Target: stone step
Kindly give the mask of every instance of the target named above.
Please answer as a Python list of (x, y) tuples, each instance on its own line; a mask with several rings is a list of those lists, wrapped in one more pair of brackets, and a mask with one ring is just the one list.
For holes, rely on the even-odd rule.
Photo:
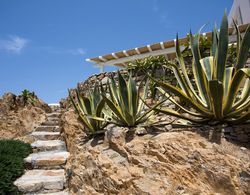
[(42, 123), (42, 126), (55, 126), (59, 125), (59, 121), (46, 121)]
[(66, 146), (64, 141), (58, 140), (50, 140), (46, 141), (40, 140), (36, 140), (38, 141), (33, 142), (31, 145), (33, 149), (33, 151), (39, 151), (37, 152), (44, 151), (61, 150), (66, 150)]
[(59, 122), (60, 120), (60, 118), (56, 117), (47, 117), (47, 121), (52, 121)]
[(58, 126), (40, 126), (36, 128), (35, 131), (43, 131), (56, 132), (60, 132), (61, 130), (62, 129)]
[(31, 154), (23, 160), (30, 165), (34, 168), (41, 168), (45, 169), (52, 168), (59, 168), (66, 163), (67, 159), (69, 156), (69, 152), (65, 151), (45, 151), (47, 152), (43, 152), (33, 153)]
[(69, 193), (64, 191), (59, 191), (61, 192), (49, 193), (41, 193), (35, 195), (69, 195)]
[(32, 136), (36, 139), (39, 140), (56, 140), (60, 138), (60, 132), (55, 132), (39, 131), (34, 131), (36, 132), (32, 132), (31, 135)]
[(17, 179), (14, 183), (22, 193), (42, 193), (46, 192), (50, 193), (55, 192), (59, 192), (63, 190), (65, 186), (66, 182), (65, 173), (63, 169), (59, 169), (61, 170), (30, 170), (26, 171), (24, 175)]
[(54, 112), (52, 113), (47, 113), (46, 116), (49, 117), (60, 117), (61, 113), (59, 112)]

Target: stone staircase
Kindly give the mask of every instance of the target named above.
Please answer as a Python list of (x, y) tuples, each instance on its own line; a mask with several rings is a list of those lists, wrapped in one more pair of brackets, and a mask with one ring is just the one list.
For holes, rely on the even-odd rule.
[(65, 171), (64, 166), (69, 156), (69, 152), (67, 152), (65, 142), (61, 140), (60, 129), (60, 112), (58, 109), (52, 113), (47, 114), (47, 120), (41, 126), (37, 127), (33, 133), (31, 133), (35, 140), (31, 145), (33, 149), (33, 153), (28, 156), (25, 160), (26, 163), (30, 169), (26, 171), (24, 175), (17, 179), (14, 183), (23, 194), (34, 195), (32, 194), (45, 195), (69, 195), (65, 190), (67, 180)]

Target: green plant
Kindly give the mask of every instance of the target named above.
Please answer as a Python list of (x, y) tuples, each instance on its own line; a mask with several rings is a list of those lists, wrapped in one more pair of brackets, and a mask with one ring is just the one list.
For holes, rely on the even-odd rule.
[[(108, 89), (109, 95), (103, 95), (103, 98), (107, 105), (110, 109), (105, 112), (106, 116), (109, 118), (109, 122), (116, 124), (120, 126), (124, 126), (133, 127), (148, 120), (153, 113), (153, 109), (149, 109), (145, 111), (145, 106), (144, 101), (146, 100), (148, 92), (148, 81), (143, 88), (143, 82), (142, 81), (137, 89), (136, 83), (130, 74), (129, 79), (127, 83), (118, 70), (118, 86), (115, 82), (114, 78), (112, 76), (108, 84)], [(140, 91), (143, 91), (141, 98), (140, 95)], [(160, 104), (159, 102), (154, 108)]]
[(30, 92), (29, 90), (25, 89), (24, 91), (23, 89), (21, 96), (23, 99), (24, 105), (25, 105), (29, 102), (32, 104), (36, 103), (35, 102), (35, 96), (34, 92)]
[[(157, 77), (159, 79), (164, 81), (168, 81), (172, 82), (175, 80), (174, 75), (171, 69), (165, 67), (164, 64), (168, 63), (169, 60), (164, 56), (162, 55), (158, 56), (151, 56), (143, 59), (139, 59), (129, 63), (127, 67), (127, 70), (134, 75), (141, 74), (145, 72), (151, 76), (153, 77)], [(153, 99), (157, 98), (156, 97), (156, 91), (157, 83), (152, 80), (149, 81), (149, 85), (150, 97)]]
[(23, 174), (24, 170), (24, 162), (23, 158), (24, 158), (29, 155), (32, 151), (30, 144), (15, 140), (0, 140), (0, 194), (19, 194), (17, 189), (13, 184), (14, 181)]
[(72, 103), (83, 124), (89, 131), (90, 134), (94, 134), (103, 133), (103, 128), (108, 124), (104, 121), (96, 120), (95, 117), (100, 118), (104, 118), (103, 110), (105, 105), (105, 102), (102, 97), (101, 93), (103, 93), (103, 91), (102, 87), (97, 87), (99, 86), (95, 85), (94, 89), (89, 91), (89, 97), (86, 97), (81, 94), (81, 90), (78, 88), (74, 91), (76, 95), (76, 102), (73, 97), (69, 89), (69, 96)]
[[(231, 123), (240, 123), (248, 121), (250, 117), (250, 96), (250, 68), (245, 67), (249, 52), (250, 42), (250, 25), (247, 29), (243, 38), (242, 38), (238, 28), (235, 24), (237, 35), (237, 43), (235, 64), (232, 63), (227, 66), (228, 60), (229, 37), (228, 34), (228, 23), (226, 14), (225, 14), (221, 23), (220, 32), (215, 28), (212, 34), (212, 36), (210, 56), (202, 58), (199, 46), (200, 34), (194, 36), (190, 32), (190, 42), (193, 58), (192, 70), (194, 77), (194, 83), (188, 76), (186, 66), (181, 52), (179, 42), (177, 36), (176, 46), (176, 50), (178, 65), (168, 62), (167, 65), (172, 67), (179, 86), (173, 86), (170, 84), (159, 81), (151, 77), (151, 79), (158, 83), (159, 91), (166, 95), (174, 104), (178, 106), (181, 112), (174, 111), (169, 109), (155, 108), (155, 110), (161, 112), (194, 122), (195, 123), (202, 123), (210, 121), (226, 122)], [(190, 109), (182, 106), (172, 98), (170, 96), (171, 93), (186, 101), (195, 111), (190, 111)]]

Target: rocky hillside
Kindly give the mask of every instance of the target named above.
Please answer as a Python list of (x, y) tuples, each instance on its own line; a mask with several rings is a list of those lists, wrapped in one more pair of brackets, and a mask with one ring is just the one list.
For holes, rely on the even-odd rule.
[(64, 135), (71, 156), (67, 164), (69, 177), (69, 187), (72, 194), (136, 194), (140, 195), (175, 194), (232, 194), (250, 194), (250, 153), (248, 144), (242, 145), (237, 145), (228, 141), (213, 129), (174, 129), (170, 126), (163, 128), (168, 132), (162, 132), (150, 129), (147, 134), (139, 136), (133, 133), (124, 132), (129, 129), (108, 125), (106, 135), (90, 139), (85, 139), (83, 128), (79, 122), (73, 110), (69, 110), (62, 117), (63, 123)]
[(5, 93), (0, 100), (0, 137), (2, 138), (9, 139), (13, 138), (26, 139), (25, 136), (37, 126), (45, 120), (45, 113), (51, 111), (49, 106), (41, 100), (34, 96), (34, 102), (25, 102), (21, 95), (17, 96), (11, 93)]

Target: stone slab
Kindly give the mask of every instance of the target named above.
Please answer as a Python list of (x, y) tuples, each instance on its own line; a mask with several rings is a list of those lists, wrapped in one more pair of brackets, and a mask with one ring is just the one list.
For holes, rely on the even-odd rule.
[(37, 139), (40, 140), (55, 140), (60, 138), (60, 132), (55, 132), (39, 131), (34, 131), (36, 132), (32, 132), (31, 135), (32, 136)]
[(69, 156), (69, 152), (65, 151), (45, 151), (47, 152), (43, 152), (33, 153), (29, 155), (29, 156), (24, 159), (26, 163), (31, 164), (33, 168), (39, 168), (50, 167), (50, 168), (54, 166), (57, 167), (65, 164)]
[(59, 126), (40, 126), (36, 128), (35, 131), (45, 131), (56, 132), (60, 132), (60, 130), (61, 130)]
[(49, 117), (60, 117), (61, 115), (61, 113), (59, 112), (54, 112), (50, 113), (47, 113), (46, 116)]
[(30, 170), (26, 171), (24, 175), (17, 179), (14, 183), (22, 193), (32, 193), (45, 191), (52, 192), (58, 192), (63, 190), (66, 182), (65, 173), (63, 169), (59, 169), (61, 170)]
[(41, 193), (35, 195), (69, 195), (69, 193), (64, 191), (60, 191), (62, 192), (48, 193)]
[(66, 150), (66, 146), (64, 141), (58, 140), (50, 140), (46, 141), (42, 140), (38, 140), (36, 141), (31, 144), (32, 148), (36, 151), (45, 151), (60, 150), (64, 150), (64, 151)]
[(53, 121), (58, 122), (60, 121), (60, 118), (56, 117), (47, 117), (48, 122), (49, 121)]
[(59, 125), (59, 121), (46, 121), (42, 123), (42, 126), (55, 126)]

